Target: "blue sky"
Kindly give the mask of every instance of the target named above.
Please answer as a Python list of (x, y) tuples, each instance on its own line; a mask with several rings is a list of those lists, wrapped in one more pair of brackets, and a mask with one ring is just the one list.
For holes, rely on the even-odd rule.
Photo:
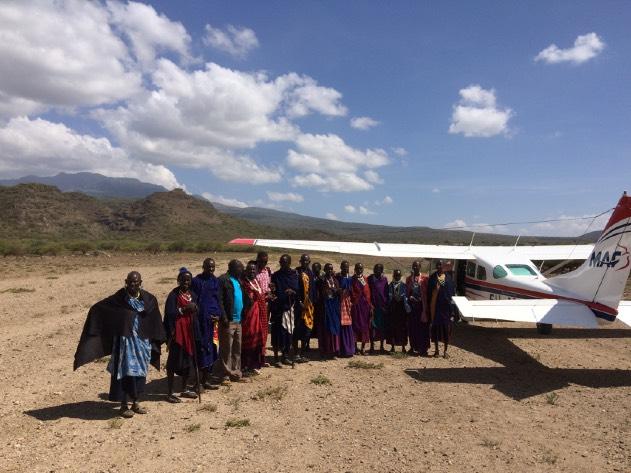
[[(624, 2), (269, 2), (208, 2), (96, 3), (89, 7), (70, 1), (52, 7), (48, 2), (9, 2), (0, 6), (0, 72), (18, 69), (11, 77), (0, 78), (0, 144), (9, 151), (0, 160), (0, 175), (86, 170), (136, 177), (169, 186), (184, 185), (188, 191), (220, 201), (280, 208), (318, 217), (331, 216), (344, 220), (402, 225), (455, 226), (592, 215), (613, 206), (631, 180), (631, 35), (631, 4)], [(518, 233), (579, 234), (588, 221), (544, 225), (494, 226), (484, 230)], [(62, 20), (72, 33), (67, 37), (53, 37), (55, 21)], [(375, 126), (356, 129), (350, 124), (357, 117), (369, 117)], [(108, 30), (96, 32), (82, 26), (91, 22)], [(34, 79), (24, 84), (19, 74)], [(37, 61), (43, 47), (51, 49)], [(22, 21), (10, 12), (23, 12)], [(35, 15), (40, 23), (26, 21)]]

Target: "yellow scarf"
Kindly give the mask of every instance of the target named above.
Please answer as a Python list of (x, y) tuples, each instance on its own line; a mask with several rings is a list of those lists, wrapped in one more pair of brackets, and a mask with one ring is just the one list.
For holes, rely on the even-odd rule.
[(310, 282), (310, 278), (306, 272), (302, 272), (301, 275), (303, 283), (304, 291), (304, 302), (303, 300), (304, 307), (302, 313), (302, 317), (305, 325), (309, 330), (313, 329), (314, 321), (314, 312), (315, 308), (309, 296)]

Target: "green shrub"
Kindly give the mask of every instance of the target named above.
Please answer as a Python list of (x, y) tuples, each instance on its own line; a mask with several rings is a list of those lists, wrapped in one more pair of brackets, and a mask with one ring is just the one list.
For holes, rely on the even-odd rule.
[(64, 251), (63, 245), (53, 242), (33, 242), (29, 249), (29, 253), (31, 254), (43, 256), (43, 255), (56, 256)]
[(69, 242), (65, 245), (67, 249), (73, 252), (79, 252), (85, 254), (96, 249), (95, 243), (90, 241), (75, 241), (73, 242)]
[(145, 247), (145, 251), (156, 254), (162, 251), (162, 244), (158, 242), (149, 242)]
[(171, 252), (183, 252), (185, 251), (187, 246), (186, 242), (182, 241), (174, 241), (176, 242), (172, 242), (167, 246), (167, 250)]
[(3, 256), (22, 256), (27, 252), (24, 244), (20, 242), (4, 241), (0, 243), (0, 254)]

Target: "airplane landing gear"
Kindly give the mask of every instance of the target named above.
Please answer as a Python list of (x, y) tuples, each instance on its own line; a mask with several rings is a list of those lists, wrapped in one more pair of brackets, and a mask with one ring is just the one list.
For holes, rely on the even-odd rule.
[(536, 324), (537, 328), (537, 332), (540, 334), (545, 335), (549, 335), (552, 331), (553, 324), (542, 323), (538, 323)]

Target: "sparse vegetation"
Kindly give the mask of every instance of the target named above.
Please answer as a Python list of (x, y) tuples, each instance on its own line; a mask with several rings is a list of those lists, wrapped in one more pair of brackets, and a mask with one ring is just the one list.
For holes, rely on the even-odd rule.
[(251, 425), (249, 419), (228, 419), (225, 424), (226, 428), (238, 428), (247, 427)]
[(270, 387), (261, 389), (256, 392), (252, 397), (253, 400), (262, 400), (268, 398), (276, 401), (280, 401), (286, 394), (288, 389), (286, 385), (280, 385), (282, 386)]
[(558, 455), (550, 450), (548, 449), (542, 453), (541, 458), (541, 462), (546, 463), (551, 465), (556, 464), (556, 463), (558, 459)]
[(408, 353), (400, 352), (393, 352), (389, 355), (393, 358), (396, 359), (402, 359), (407, 358), (409, 357)]
[(332, 384), (331, 380), (327, 377), (321, 374), (319, 374), (319, 375), (311, 379), (310, 383), (317, 385), (330, 385)]
[(24, 288), (21, 287), (17, 288), (11, 288), (1, 291), (0, 293), (7, 293), (16, 294), (27, 293), (31, 293), (35, 292), (35, 289), (31, 288)]
[(217, 405), (213, 404), (206, 404), (202, 406), (197, 410), (208, 413), (213, 413), (217, 411)]
[(348, 368), (357, 369), (379, 369), (383, 368), (383, 363), (376, 363), (368, 362), (361, 360), (352, 360), (350, 361), (349, 361), (347, 366)]
[(175, 278), (171, 277), (162, 277), (155, 283), (160, 284), (171, 284), (175, 285), (176, 283)]
[(488, 448), (492, 449), (496, 449), (500, 444), (500, 441), (495, 439), (486, 438), (482, 441), (481, 445)]
[(201, 426), (201, 424), (199, 423), (193, 423), (195, 424), (190, 424), (184, 427), (184, 431), (188, 433), (192, 433), (200, 430)]
[(240, 397), (236, 397), (229, 400), (228, 403), (231, 407), (232, 408), (232, 412), (238, 412), (241, 404), (242, 400)]
[(116, 418), (110, 419), (108, 422), (108, 428), (111, 429), (119, 429), (123, 426), (124, 422), (123, 418), (117, 417)]
[(550, 392), (552, 393), (548, 393), (545, 395), (546, 401), (547, 403), (551, 405), (555, 405), (558, 400), (559, 397), (557, 393), (555, 392)]

